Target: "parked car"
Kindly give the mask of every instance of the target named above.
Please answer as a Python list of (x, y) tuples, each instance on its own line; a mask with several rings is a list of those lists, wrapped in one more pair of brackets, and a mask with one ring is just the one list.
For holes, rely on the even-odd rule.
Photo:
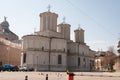
[(28, 65), (28, 70), (30, 71), (34, 71), (34, 68), (33, 67), (29, 67)]
[(33, 68), (29, 66), (19, 66), (19, 70), (22, 71), (34, 71), (34, 68)]
[(2, 66), (2, 70), (5, 71), (12, 71), (13, 69), (13, 65), (9, 64), (5, 64)]
[(24, 71), (25, 69), (23, 66), (19, 66), (19, 71)]
[(13, 66), (12, 72), (13, 71), (19, 71), (19, 67), (17, 66)]
[(0, 71), (4, 70), (3, 69), (2, 65), (1, 67), (0, 65)]

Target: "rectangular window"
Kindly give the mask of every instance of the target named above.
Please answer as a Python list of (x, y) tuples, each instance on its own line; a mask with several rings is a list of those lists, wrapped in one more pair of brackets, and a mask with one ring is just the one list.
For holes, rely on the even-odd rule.
[(68, 48), (67, 53), (70, 53), (70, 50)]
[(78, 57), (78, 66), (80, 66), (80, 57)]
[(26, 63), (26, 53), (23, 53), (23, 63)]
[(58, 64), (62, 64), (62, 56), (60, 55), (58, 55)]

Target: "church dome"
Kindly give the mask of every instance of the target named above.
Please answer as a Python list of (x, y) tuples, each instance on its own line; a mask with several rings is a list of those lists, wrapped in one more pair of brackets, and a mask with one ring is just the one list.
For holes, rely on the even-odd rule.
[(3, 27), (9, 27), (9, 24), (6, 20), (7, 17), (4, 16), (4, 20), (3, 23), (2, 21), (0, 25)]
[(9, 27), (9, 23), (7, 21), (3, 21), (0, 25), (4, 27), (5, 25), (5, 27)]

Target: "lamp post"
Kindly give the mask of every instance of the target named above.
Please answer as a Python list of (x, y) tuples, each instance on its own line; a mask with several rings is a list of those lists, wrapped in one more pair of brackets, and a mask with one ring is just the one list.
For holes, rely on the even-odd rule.
[(37, 66), (36, 64), (37, 68), (36, 66), (36, 71), (38, 71), (38, 55), (37, 57)]
[(9, 47), (7, 47), (7, 52), (8, 64), (10, 64), (10, 60), (9, 51)]

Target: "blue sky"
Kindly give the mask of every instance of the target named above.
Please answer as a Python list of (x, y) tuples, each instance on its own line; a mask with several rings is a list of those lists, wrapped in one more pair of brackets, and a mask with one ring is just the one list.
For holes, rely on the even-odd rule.
[(66, 22), (70, 24), (71, 26), (71, 39), (75, 39), (73, 38), (74, 34), (74, 30), (77, 29), (79, 24), (81, 25), (81, 29), (82, 27), (85, 31), (85, 42), (89, 45), (91, 49), (96, 50), (108, 50), (109, 46), (114, 46), (115, 50), (117, 45), (119, 38), (120, 40), (120, 24), (119, 26), (120, 20), (120, 0), (0, 0), (0, 22), (2, 22), (4, 16), (8, 17), (7, 20), (9, 22), (10, 26), (10, 30), (11, 30), (15, 33), (21, 38), (24, 35), (30, 34), (34, 32), (34, 30), (38, 32), (40, 23), (39, 18), (39, 14), (43, 12), (47, 11), (47, 7), (50, 3), (51, 7), (51, 11), (56, 13), (59, 15), (58, 18), (58, 24), (62, 22), (64, 15), (66, 18)]

